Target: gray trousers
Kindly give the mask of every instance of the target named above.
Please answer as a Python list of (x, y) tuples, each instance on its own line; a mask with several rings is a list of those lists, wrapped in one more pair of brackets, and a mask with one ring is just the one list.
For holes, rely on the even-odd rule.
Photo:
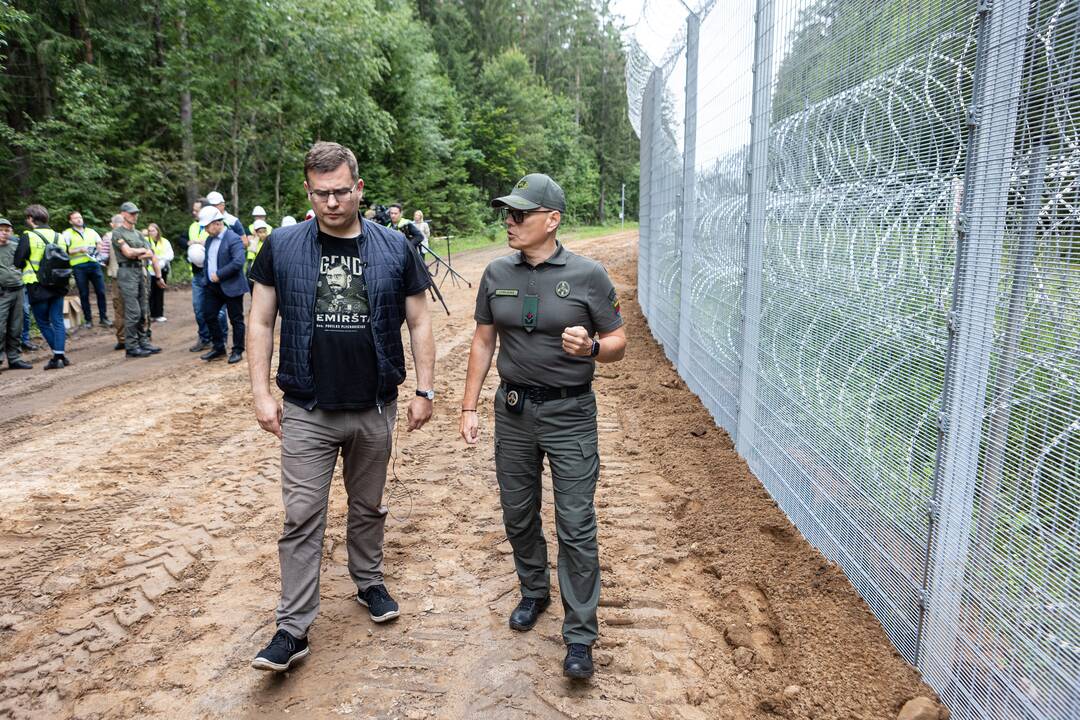
[(24, 289), (20, 288), (16, 290), (0, 290), (0, 347), (9, 363), (21, 360), (20, 346), (23, 320), (23, 297)]
[(512, 548), (522, 596), (538, 598), (549, 596), (550, 586), (546, 539), (542, 529), (541, 506), (541, 475), (545, 454), (551, 467), (558, 546), (558, 575), (564, 615), (563, 638), (565, 643), (593, 644), (598, 634), (597, 609), (600, 592), (600, 578), (594, 498), (599, 469), (595, 395), (590, 393), (575, 397), (538, 403), (526, 399), (522, 414), (513, 414), (505, 408), (505, 390), (499, 389), (495, 403), (495, 459), (505, 529)]
[(148, 281), (145, 271), (140, 267), (129, 267), (121, 266), (118, 270), (117, 281), (123, 304), (124, 336), (125, 348), (130, 351), (149, 344), (148, 324), (149, 320), (149, 308)]
[(383, 583), (383, 542), (386, 511), (382, 501), (396, 412), (394, 404), (382, 408), (358, 411), (307, 410), (286, 402), (283, 410), (281, 463), (282, 495), (285, 513), (284, 529), (278, 543), (282, 590), (276, 623), (295, 637), (305, 637), (318, 612), (320, 569), (330, 487), (339, 452), (343, 458), (344, 482), (348, 498), (347, 547), (349, 572), (359, 591)]

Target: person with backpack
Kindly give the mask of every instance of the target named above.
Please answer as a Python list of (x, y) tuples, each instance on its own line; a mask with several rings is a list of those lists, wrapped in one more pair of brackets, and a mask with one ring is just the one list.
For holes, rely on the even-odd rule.
[(25, 253), (19, 252), (20, 260), (17, 266), (23, 271), (22, 278), (34, 317), (45, 340), (53, 352), (53, 356), (45, 366), (45, 370), (60, 369), (71, 364), (65, 355), (64, 298), (68, 291), (72, 274), (69, 257), (65, 251), (61, 235), (49, 227), (49, 213), (41, 204), (30, 204), (25, 211), (25, 222), (29, 229), (20, 242), (27, 245)]

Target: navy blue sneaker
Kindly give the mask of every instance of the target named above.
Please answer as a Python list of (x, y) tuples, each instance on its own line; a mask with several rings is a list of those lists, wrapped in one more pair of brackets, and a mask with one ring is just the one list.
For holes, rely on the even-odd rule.
[(362, 605), (368, 608), (371, 619), (377, 623), (385, 622), (396, 618), (400, 615), (398, 603), (390, 595), (383, 584), (378, 584), (357, 593), (357, 601)]
[(259, 670), (282, 672), (288, 670), (293, 663), (309, 655), (310, 649), (306, 638), (300, 639), (295, 638), (285, 630), (279, 629), (267, 647), (260, 651), (251, 663), (252, 667)]

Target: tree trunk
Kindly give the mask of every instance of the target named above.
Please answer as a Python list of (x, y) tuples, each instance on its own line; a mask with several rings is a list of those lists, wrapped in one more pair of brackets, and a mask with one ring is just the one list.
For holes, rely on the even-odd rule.
[(87, 6), (86, 0), (75, 0), (75, 6), (77, 13), (76, 27), (77, 32), (73, 33), (73, 36), (78, 37), (82, 40), (84, 47), (84, 59), (87, 64), (93, 64), (94, 60), (94, 53), (92, 41), (89, 32), (89, 10)]
[[(192, 101), (190, 89), (190, 73), (185, 62), (181, 73), (180, 116), (182, 151), (182, 159), (184, 170), (185, 193), (189, 209), (199, 196), (197, 185), (197, 168), (195, 160), (195, 154), (192, 117)], [(186, 59), (188, 47), (188, 41), (186, 29), (186, 12), (181, 8), (177, 22), (180, 51)]]

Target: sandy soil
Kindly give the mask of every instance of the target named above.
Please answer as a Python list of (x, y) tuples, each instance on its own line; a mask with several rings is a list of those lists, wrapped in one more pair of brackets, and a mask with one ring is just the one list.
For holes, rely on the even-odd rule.
[[(470, 450), (456, 436), (458, 402), (472, 329), (473, 290), (443, 283), (452, 316), (433, 308), (439, 355), (436, 416), (422, 432), (398, 434), (386, 542), (387, 584), (403, 606), (397, 623), (376, 626), (356, 602), (345, 564), (343, 487), (335, 482), (324, 554), (321, 614), (310, 634), (312, 656), (285, 676), (250, 670), (249, 659), (271, 636), (279, 581), (275, 541), (282, 522), (277, 439), (259, 430), (250, 411), (245, 364), (205, 366), (186, 350), (194, 335), (187, 292), (168, 295), (169, 322), (155, 327), (155, 341), (168, 349), (153, 359), (125, 361), (103, 330), (75, 337), (67, 371), (0, 374), (0, 419), (4, 424), (0, 532), (0, 717), (355, 718), (895, 718), (905, 700), (932, 693), (893, 650), (877, 622), (841, 574), (795, 532), (653, 343), (636, 307), (633, 233), (573, 243), (572, 248), (605, 261), (621, 292), (631, 345), (626, 361), (602, 368), (597, 379), (602, 468), (598, 499), (603, 586), (597, 674), (590, 683), (573, 684), (561, 677), (561, 610), (556, 602), (531, 633), (517, 634), (505, 625), (518, 591), (500, 514), (493, 467), (490, 402), (497, 379), (493, 370), (486, 387), (482, 443)], [(465, 255), (454, 263), (474, 281), (499, 250)], [(552, 528), (550, 487), (544, 513)]]

